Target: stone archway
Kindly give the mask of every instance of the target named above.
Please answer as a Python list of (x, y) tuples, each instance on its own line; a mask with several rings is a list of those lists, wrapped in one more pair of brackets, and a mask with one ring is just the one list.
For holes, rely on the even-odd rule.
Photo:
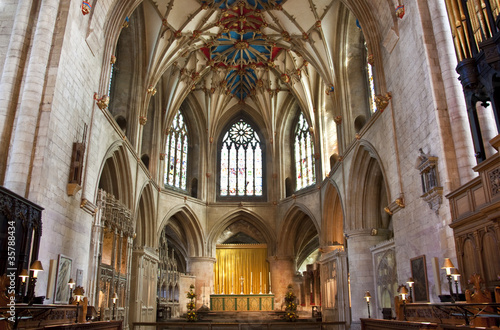
[[(375, 292), (374, 274), (371, 247), (392, 237), (392, 220), (390, 216), (384, 209), (388, 204), (389, 196), (385, 173), (380, 159), (374, 147), (365, 141), (361, 141), (355, 153), (349, 178), (349, 192), (347, 196), (348, 210), (346, 214), (345, 228), (347, 240), (347, 249), (351, 296), (351, 314), (354, 328), (359, 325), (359, 319), (366, 316), (366, 307), (363, 298), (365, 291)], [(375, 311), (377, 306), (372, 306)]]
[(150, 184), (146, 184), (142, 190), (136, 210), (136, 232), (134, 241), (132, 254), (130, 257), (131, 270), (130, 283), (130, 304), (129, 325), (133, 322), (152, 322), (156, 321), (156, 302), (158, 258), (155, 225), (155, 203), (153, 189)]

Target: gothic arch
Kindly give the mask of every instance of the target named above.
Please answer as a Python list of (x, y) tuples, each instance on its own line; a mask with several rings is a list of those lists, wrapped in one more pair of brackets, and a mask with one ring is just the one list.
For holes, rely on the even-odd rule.
[(152, 185), (147, 182), (143, 188), (140, 195), (139, 201), (136, 208), (136, 237), (133, 244), (140, 247), (144, 246), (155, 247), (158, 245), (156, 232), (155, 229), (155, 211), (156, 209)]
[(117, 200), (124, 204), (127, 208), (131, 210), (133, 205), (133, 187), (130, 170), (130, 164), (127, 155), (126, 149), (122, 141), (115, 141), (108, 149), (102, 163), (98, 183), (96, 186), (96, 197), (98, 189), (103, 189), (108, 193), (113, 194)]
[(308, 256), (311, 252), (320, 247), (319, 242), (319, 237), (318, 233), (321, 231), (317, 223), (317, 221), (307, 207), (301, 204), (296, 204), (291, 207), (285, 215), (283, 220), (279, 228), (278, 245), (277, 256), (289, 256), (293, 257), (296, 266), (301, 264)]
[(354, 157), (350, 168), (348, 196), (347, 197), (348, 205), (351, 205), (347, 214), (345, 226), (346, 231), (355, 230), (377, 228), (389, 229), (390, 225), (390, 216), (384, 211), (384, 207), (389, 204), (390, 196), (385, 173), (380, 158), (376, 152), (374, 147), (366, 141), (362, 140), (354, 153)]
[(384, 69), (382, 59), (382, 51), (380, 47), (382, 43), (382, 39), (379, 25), (376, 23), (380, 20), (376, 18), (379, 13), (369, 4), (365, 1), (359, 0), (341, 0), (342, 3), (354, 14), (363, 30), (363, 32), (367, 45), (369, 54), (373, 54), (375, 63), (373, 67), (374, 67), (375, 74), (377, 81), (376, 89), (377, 93), (382, 93), (386, 91), (386, 86)]
[[(212, 161), (212, 165), (216, 174), (216, 199), (237, 200), (246, 199), (263, 201), (267, 199), (269, 194), (268, 191), (267, 178), (268, 174), (272, 169), (268, 168), (270, 163), (269, 160), (272, 156), (269, 149), (269, 142), (266, 130), (255, 121), (256, 118), (252, 116), (243, 108), (228, 117), (223, 116), (224, 120), (220, 121), (226, 124), (221, 124), (216, 133), (215, 146), (212, 150), (213, 160), (216, 160), (216, 164)], [(232, 125), (238, 122), (240, 120), (245, 121), (257, 133), (262, 153), (262, 196), (249, 196), (245, 195), (240, 198), (240, 196), (220, 196), (221, 172), (221, 149), (223, 145), (225, 133), (230, 129)]]
[(169, 228), (172, 240), (175, 245), (186, 259), (190, 257), (198, 257), (205, 256), (204, 241), (204, 237), (203, 230), (194, 212), (187, 206), (181, 206), (173, 207), (168, 214), (164, 217), (156, 231), (158, 236), (165, 227)]
[(249, 210), (244, 209), (242, 210), (236, 210), (231, 212), (226, 215), (212, 228), (207, 236), (207, 252), (215, 258), (217, 240), (226, 228), (232, 224), (240, 220), (245, 220), (255, 227), (263, 236), (268, 249), (268, 255), (273, 255), (275, 250), (276, 236), (272, 230), (259, 215)]
[(344, 245), (344, 222), (343, 207), (338, 188), (334, 181), (328, 181), (323, 200), (323, 210), (320, 241), (320, 246), (325, 247), (335, 245)]

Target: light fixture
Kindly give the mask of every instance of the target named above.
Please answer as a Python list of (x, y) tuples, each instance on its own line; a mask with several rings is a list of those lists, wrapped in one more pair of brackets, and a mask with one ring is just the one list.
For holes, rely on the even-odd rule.
[(453, 296), (452, 282), (451, 269), (455, 268), (453, 264), (450, 259), (451, 258), (445, 258), (444, 261), (443, 265), (441, 269), (445, 269), (446, 270), (446, 274), (449, 285), (449, 291), (451, 299), (452, 304), (453, 302), (454, 304), (455, 300)]
[(115, 311), (116, 303), (118, 299), (118, 296), (116, 292), (114, 292), (112, 298), (113, 305), (112, 316), (112, 320), (115, 320)]
[(370, 311), (370, 300), (371, 296), (369, 291), (366, 291), (364, 297), (367, 303), (368, 314), (368, 318), (371, 318)]
[(406, 284), (407, 283), (409, 287), (409, 298), (410, 302), (413, 302), (412, 289), (414, 283), (414, 279), (411, 277), (407, 280)]
[(71, 304), (73, 300), (73, 288), (75, 285), (75, 283), (73, 279), (71, 277), (68, 283), (68, 285), (70, 289), (70, 293), (69, 304)]
[(37, 260), (33, 262), (30, 267), (30, 270), (33, 271), (33, 278), (37, 278), (38, 274), (38, 272), (43, 271), (42, 263), (38, 260)]
[(408, 290), (405, 285), (401, 286), (400, 290), (400, 294), (403, 301), (406, 301), (408, 296)]
[(26, 280), (29, 276), (28, 271), (27, 269), (23, 269), (20, 274), (19, 276), (22, 280), (22, 283), (26, 283)]
[(403, 285), (401, 285), (400, 288), (399, 292), (401, 296), (401, 298), (403, 302), (403, 312), (404, 320), (407, 321), (406, 314), (406, 302), (408, 293), (408, 289)]
[(38, 259), (31, 264), (30, 269), (28, 270), (33, 271), (33, 276), (31, 276), (28, 286), (27, 300), (29, 305), (32, 305), (34, 300), (36, 282), (37, 280), (38, 272), (43, 271), (43, 268), (41, 263)]
[(73, 293), (76, 298), (76, 316), (75, 323), (78, 323), (79, 305), (80, 301), (83, 299), (84, 295), (84, 291), (83, 287), (79, 286), (77, 286), (74, 290), (74, 292)]
[(456, 295), (456, 300), (459, 301), (459, 293), (458, 284), (458, 280), (461, 275), (458, 271), (459, 270), (455, 268), (454, 274), (453, 272), (451, 275), (455, 283)]
[(446, 275), (451, 275), (451, 269), (455, 268), (453, 264), (450, 259), (451, 258), (445, 258), (442, 268), (446, 270)]
[(21, 277), (20, 289), (18, 295), (20, 302), (24, 302), (25, 294), (26, 282), (29, 277), (29, 273), (27, 269), (23, 269), (19, 275), (20, 279)]

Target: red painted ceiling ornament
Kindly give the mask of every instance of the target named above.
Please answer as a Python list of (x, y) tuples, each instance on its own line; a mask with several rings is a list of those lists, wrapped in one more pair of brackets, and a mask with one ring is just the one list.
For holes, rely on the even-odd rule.
[(85, 15), (89, 14), (91, 10), (92, 7), (91, 7), (90, 3), (86, 1), (82, 1), (81, 8), (82, 14)]
[(401, 4), (402, 5), (400, 5), (395, 8), (396, 14), (397, 17), (401, 19), (404, 17), (405, 13), (405, 6)]
[(289, 83), (290, 81), (290, 77), (286, 74), (282, 74), (281, 76), (281, 80), (285, 83)]

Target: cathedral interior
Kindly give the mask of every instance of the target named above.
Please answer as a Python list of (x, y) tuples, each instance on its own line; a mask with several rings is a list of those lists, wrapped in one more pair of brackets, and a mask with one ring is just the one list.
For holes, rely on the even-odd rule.
[[(5, 273), (15, 269), (16, 299), (48, 305), (66, 305), (76, 291), (66, 284), (71, 280), (84, 291), (85, 303), (94, 307), (101, 320), (121, 320), (126, 329), (134, 323), (184, 317), (190, 308), (186, 292), (195, 291), (194, 309), (218, 311), (285, 311), (287, 293), (294, 292), (298, 312), (320, 311), (323, 322), (343, 322), (343, 329), (361, 329), (361, 319), (398, 315), (400, 287), (410, 288), (411, 302), (437, 303), (471, 289), (474, 275), (482, 289), (492, 293), (500, 284), (500, 135), (500, 25), (498, 0), (62, 0), (1, 0), (0, 9), (0, 269)], [(451, 269), (460, 276), (453, 285), (446, 271)], [(19, 275), (24, 269), (28, 272), (30, 286)], [(39, 260), (44, 271), (32, 268)], [(16, 242), (11, 256), (10, 242)]]

